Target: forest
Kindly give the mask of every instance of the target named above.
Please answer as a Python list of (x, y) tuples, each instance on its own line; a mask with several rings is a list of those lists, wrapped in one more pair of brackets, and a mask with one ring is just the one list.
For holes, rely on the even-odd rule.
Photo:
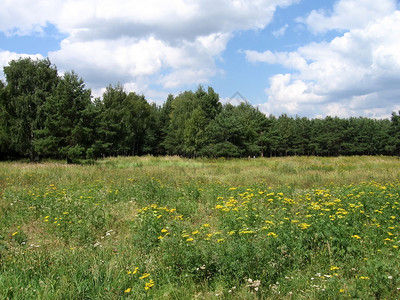
[(126, 92), (121, 85), (109, 85), (101, 98), (94, 98), (82, 79), (73, 71), (59, 75), (56, 67), (47, 59), (20, 58), (12, 61), (4, 68), (5, 82), (0, 81), (0, 156), (1, 160), (27, 158), (34, 162), (44, 158), (65, 159), (69, 162), (74, 162), (112, 156), (175, 155), (186, 157), (255, 157), (288, 156), (391, 155), (400, 155), (400, 112), (393, 112), (390, 119), (372, 119), (364, 117), (341, 118), (328, 116), (322, 119), (283, 115), (278, 116), (267, 116), (247, 102), (236, 106), (229, 104), (222, 105), (218, 95), (210, 86), (206, 89), (200, 86), (194, 91), (185, 91), (176, 96), (170, 95), (161, 106), (149, 103), (144, 96), (133, 92)]

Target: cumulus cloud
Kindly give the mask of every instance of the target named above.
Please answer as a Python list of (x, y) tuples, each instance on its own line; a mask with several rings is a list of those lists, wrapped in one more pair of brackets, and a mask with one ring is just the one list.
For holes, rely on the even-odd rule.
[(400, 11), (395, 11), (387, 16), (371, 21), (363, 28), (353, 29), (334, 39), (329, 42), (312, 43), (299, 48), (293, 52), (275, 52), (267, 51), (263, 52), (249, 51), (245, 52), (247, 60), (253, 62), (264, 62), (270, 64), (280, 64), (295, 71), (289, 74), (278, 74), (270, 78), (270, 85), (266, 90), (268, 97), (268, 102), (259, 106), (264, 112), (275, 114), (285, 112), (292, 114), (309, 115), (336, 115), (340, 116), (361, 115), (373, 117), (388, 117), (392, 111), (399, 110), (400, 85), (400, 40), (393, 38), (400, 35)]
[(216, 66), (215, 61), (225, 49), (229, 40), (236, 31), (255, 29), (263, 29), (270, 22), (277, 7), (288, 6), (300, 0), (256, 0), (252, 1), (242, 0), (173, 0), (169, 1), (151, 0), (146, 1), (132, 0), (57, 0), (51, 1), (5, 0), (0, 3), (0, 30), (10, 35), (16, 34), (20, 35), (38, 33), (49, 23), (54, 24), (58, 30), (67, 36), (62, 42), (59, 50), (49, 53), (50, 60), (57, 65), (60, 70), (75, 70), (90, 86), (99, 91), (104, 84), (120, 82), (128, 88), (135, 87), (147, 92), (151, 84), (156, 84), (165, 89), (182, 87), (186, 84), (195, 84), (207, 82), (211, 77), (220, 73)]
[(369, 24), (372, 21), (385, 16), (393, 12), (396, 8), (396, 0), (382, 0), (378, 1), (364, 0), (342, 0), (335, 3), (335, 4), (331, 11), (321, 10), (314, 10), (305, 18), (299, 18), (298, 21), (306, 24), (312, 33), (324, 33), (330, 30), (344, 30), (362, 28)]

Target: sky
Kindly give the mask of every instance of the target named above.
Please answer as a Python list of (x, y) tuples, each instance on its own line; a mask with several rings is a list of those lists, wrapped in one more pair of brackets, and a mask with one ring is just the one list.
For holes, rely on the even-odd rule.
[(266, 114), (322, 118), (326, 116), (385, 118), (400, 110), (400, 0), (176, 0), (6, 0), (1, 0), (0, 5), (0, 80), (6, 82), (2, 69), (12, 60), (20, 57), (49, 58), (61, 73), (74, 70), (82, 79), (95, 97), (100, 97), (108, 85), (122, 84), (127, 92), (143, 94), (149, 102), (163, 103), (169, 94), (177, 95), (186, 90), (196, 90), (199, 85), (210, 86), (218, 93), (222, 103), (246, 100)]

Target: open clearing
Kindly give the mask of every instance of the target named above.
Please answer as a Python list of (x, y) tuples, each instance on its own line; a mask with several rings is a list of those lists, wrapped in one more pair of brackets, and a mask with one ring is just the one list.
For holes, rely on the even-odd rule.
[(396, 157), (301, 157), (218, 160), (204, 159), (189, 160), (177, 157), (146, 157), (110, 158), (98, 161), (93, 165), (68, 165), (58, 162), (31, 164), (12, 162), (0, 162), (0, 299), (9, 299), (292, 299), (338, 299), (352, 298), (369, 299), (380, 298), (395, 299), (400, 297), (400, 159)]

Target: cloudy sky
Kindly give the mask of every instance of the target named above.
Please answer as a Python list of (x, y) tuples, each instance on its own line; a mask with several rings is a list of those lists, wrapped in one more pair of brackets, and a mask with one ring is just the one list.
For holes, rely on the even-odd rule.
[[(194, 89), (200, 84), (213, 87), (223, 100), (243, 97), (266, 113), (278, 116), (283, 113), (311, 117), (337, 116), (341, 117), (362, 116), (381, 118), (390, 116), (391, 112), (400, 110), (400, 1), (392, 0), (151, 0), (144, 1), (134, 0), (1, 0), (0, 5), (0, 69), (19, 56), (48, 57), (61, 73), (72, 69), (82, 77), (95, 96), (100, 96), (107, 85), (120, 83), (128, 90), (144, 94), (148, 100), (162, 104), (169, 93), (176, 94), (182, 91)], [(0, 71), (0, 79), (4, 81), (4, 75)]]

